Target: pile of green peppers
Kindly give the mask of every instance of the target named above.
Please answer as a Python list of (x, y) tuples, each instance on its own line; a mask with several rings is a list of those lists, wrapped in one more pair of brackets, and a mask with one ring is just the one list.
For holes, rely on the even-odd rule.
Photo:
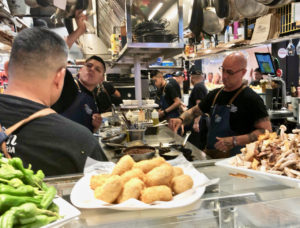
[(60, 218), (59, 213), (59, 209), (57, 205), (52, 202), (57, 192), (53, 186), (47, 186), (43, 181), (45, 175), (40, 169), (36, 173), (32, 170), (30, 164), (28, 168), (24, 168), (22, 160), (17, 157), (10, 159), (3, 158), (0, 153), (0, 228), (22, 227), (34, 228), (46, 225)]

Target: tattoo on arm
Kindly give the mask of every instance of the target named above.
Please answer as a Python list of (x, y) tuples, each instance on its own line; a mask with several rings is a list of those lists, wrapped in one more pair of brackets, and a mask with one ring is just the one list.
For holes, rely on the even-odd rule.
[(256, 141), (258, 137), (257, 137), (255, 133), (252, 132), (248, 134), (249, 143), (250, 142)]

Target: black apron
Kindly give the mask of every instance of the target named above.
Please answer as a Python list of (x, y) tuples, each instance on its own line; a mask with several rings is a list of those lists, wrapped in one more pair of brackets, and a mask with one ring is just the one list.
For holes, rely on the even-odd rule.
[(228, 137), (238, 135), (230, 128), (230, 112), (237, 108), (237, 107), (232, 104), (235, 99), (246, 86), (242, 86), (231, 99), (227, 105), (219, 105), (215, 104), (218, 96), (222, 92), (223, 88), (219, 90), (214, 99), (211, 107), (210, 116), (211, 120), (210, 121), (210, 126), (208, 131), (207, 142), (206, 152), (210, 157), (215, 158), (224, 158), (228, 157), (233, 156), (239, 153), (242, 146), (235, 146), (232, 150), (224, 152), (217, 150), (214, 145), (217, 141), (216, 137)]
[(60, 114), (64, 116), (66, 116), (65, 117), (74, 121), (82, 125), (83, 125), (89, 129), (93, 132), (92, 117), (93, 113), (98, 113), (98, 109), (96, 104), (95, 103), (95, 98), (82, 91), (79, 84), (77, 80), (76, 79), (74, 80), (78, 88), (78, 93), (74, 101), (65, 111)]

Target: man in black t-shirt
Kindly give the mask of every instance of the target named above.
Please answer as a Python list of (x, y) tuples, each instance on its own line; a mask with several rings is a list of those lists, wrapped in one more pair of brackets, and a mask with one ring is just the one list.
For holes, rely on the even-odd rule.
[(197, 104), (200, 103), (201, 99), (202, 101), (206, 95), (207, 95), (208, 91), (204, 83), (204, 78), (201, 72), (194, 70), (190, 72), (191, 78), (191, 82), (193, 86), (193, 88), (189, 97), (188, 109), (192, 108), (193, 107)]
[[(68, 49), (64, 40), (55, 33), (45, 28), (32, 28), (22, 30), (14, 40), (9, 61), (5, 66), (5, 70), (9, 77), (8, 87), (4, 94), (0, 94), (0, 123), (2, 127), (7, 128), (40, 110), (48, 107), (57, 101), (61, 93), (64, 81), (67, 62)], [(13, 157), (21, 157), (26, 168), (30, 163), (33, 170), (42, 169), (47, 176), (84, 172), (83, 169), (88, 156), (97, 160), (107, 160), (98, 142), (91, 133), (84, 127), (55, 113), (33, 120), (20, 128), (11, 134), (6, 142), (8, 153)]]
[(103, 81), (104, 75), (106, 69), (104, 60), (97, 56), (90, 56), (86, 61), (84, 65), (79, 72), (78, 79), (73, 79), (72, 75), (67, 71), (66, 77), (62, 93), (59, 99), (52, 107), (53, 109), (67, 118), (81, 124), (89, 129), (93, 132), (97, 131), (101, 125), (102, 119), (97, 106), (94, 93), (94, 90), (99, 83)]
[(159, 118), (162, 119), (168, 119), (176, 117), (180, 116), (179, 115), (179, 107), (181, 103), (180, 99), (176, 90), (173, 86), (164, 79), (162, 72), (156, 70), (151, 72), (151, 78), (154, 82), (155, 86), (159, 89), (158, 94), (159, 96), (157, 100), (159, 105)]
[(208, 133), (206, 152), (210, 157), (217, 158), (226, 157), (234, 155), (240, 152), (240, 148), (246, 144), (251, 142), (257, 140), (258, 135), (264, 133), (265, 130), (272, 130), (267, 111), (262, 99), (251, 89), (243, 85), (243, 77), (246, 73), (247, 61), (245, 57), (242, 53), (238, 52), (229, 55), (225, 58), (221, 67), (223, 84), (224, 82), (224, 87), (211, 91), (201, 102), (181, 115), (180, 118), (170, 120), (170, 127), (176, 131), (182, 124), (186, 124), (191, 121), (196, 117), (205, 113), (209, 113), (211, 118)]

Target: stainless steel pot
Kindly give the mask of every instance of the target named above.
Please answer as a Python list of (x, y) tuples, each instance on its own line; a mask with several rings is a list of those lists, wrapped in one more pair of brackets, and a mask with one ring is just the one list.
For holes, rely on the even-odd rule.
[(243, 17), (248, 18), (253, 18), (262, 16), (268, 13), (269, 9), (269, 7), (256, 1), (257, 0), (234, 0), (235, 5), (237, 10)]

